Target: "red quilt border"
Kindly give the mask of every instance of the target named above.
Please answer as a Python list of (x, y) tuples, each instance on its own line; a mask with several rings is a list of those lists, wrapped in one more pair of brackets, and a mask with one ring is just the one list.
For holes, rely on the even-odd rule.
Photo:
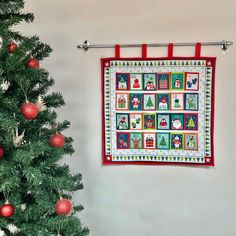
[[(215, 81), (216, 61), (216, 57), (208, 57), (204, 56), (196, 57), (186, 57), (182, 56), (180, 57), (175, 56), (171, 57), (149, 57), (145, 58), (139, 57), (127, 57), (129, 58), (121, 57), (117, 57), (101, 58), (101, 84), (102, 106), (102, 164), (105, 165), (144, 165), (155, 166), (159, 165), (160, 166), (165, 165), (175, 166), (206, 167), (210, 167), (215, 166), (214, 149), (214, 124), (215, 116), (214, 118), (215, 112)], [(211, 130), (212, 128), (211, 137), (211, 153), (212, 151), (211, 161), (208, 163), (184, 163), (162, 162), (155, 162), (141, 161), (143, 162), (137, 161), (123, 161), (115, 162), (107, 160), (105, 152), (105, 135), (104, 128), (105, 130), (104, 113), (104, 73), (105, 63), (109, 62), (114, 60), (138, 60), (140, 61), (145, 60), (143, 61), (150, 60), (206, 60), (206, 62), (211, 62), (211, 67), (213, 68), (212, 75), (212, 97), (211, 118), (212, 116), (211, 123)]]

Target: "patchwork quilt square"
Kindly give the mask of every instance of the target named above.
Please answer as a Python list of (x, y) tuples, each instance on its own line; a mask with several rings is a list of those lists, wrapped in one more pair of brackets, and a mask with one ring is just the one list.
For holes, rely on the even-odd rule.
[(180, 114), (176, 113), (175, 114), (171, 114), (171, 129), (174, 130), (183, 130), (184, 126), (184, 114)]
[(198, 104), (199, 94), (197, 93), (185, 93), (184, 96), (185, 96), (184, 100), (185, 98), (184, 102), (185, 106), (185, 110), (196, 111), (198, 111), (198, 106), (199, 102)]
[(148, 59), (126, 58), (106, 58), (102, 59), (102, 122), (103, 126), (102, 139), (103, 164), (109, 165), (114, 164), (122, 165), (127, 164), (160, 165), (158, 164), (177, 165), (189, 165), (210, 166), (214, 166), (214, 92), (215, 68), (216, 58), (210, 57), (176, 57), (172, 58), (154, 58)]
[(128, 110), (129, 106), (129, 94), (123, 93), (116, 93), (116, 99), (115, 97), (116, 101), (116, 110)]
[(130, 129), (133, 130), (142, 130), (143, 124), (143, 117), (142, 113), (137, 114), (133, 113), (128, 115), (130, 116)]
[(171, 93), (171, 109), (174, 110), (183, 110), (184, 108), (184, 93)]
[(130, 80), (131, 92), (132, 90), (135, 91), (143, 90), (143, 77), (142, 73), (131, 73), (130, 76)]
[(129, 114), (123, 113), (116, 113), (116, 126), (117, 130), (128, 130), (130, 129), (129, 124)]
[(153, 94), (149, 93), (147, 94), (143, 94), (143, 110), (156, 110), (156, 94)]
[(129, 109), (133, 111), (140, 111), (142, 110), (143, 98), (143, 94), (132, 93), (131, 95), (130, 93), (130, 98)]
[(185, 90), (196, 91), (200, 90), (199, 89), (199, 73), (197, 72), (193, 73), (195, 72), (186, 72), (185, 75), (186, 75), (185, 86)]
[(157, 94), (157, 110), (170, 110), (170, 94), (168, 93), (159, 93), (161, 94)]
[(144, 90), (150, 91), (151, 89), (151, 91), (156, 90), (156, 74), (154, 73), (145, 73), (143, 74), (144, 84)]
[(186, 75), (182, 72), (174, 72), (172, 73), (171, 74), (171, 80), (172, 90), (183, 90), (184, 86), (184, 77)]
[(119, 90), (129, 90), (129, 73), (117, 73), (116, 76), (116, 89)]
[(156, 133), (143, 133), (144, 144), (143, 147), (145, 149), (156, 149)]
[(168, 72), (160, 73), (162, 72), (158, 73), (157, 72), (158, 86), (158, 90), (169, 90), (170, 86), (170, 73)]
[(131, 141), (130, 148), (133, 149), (142, 149), (143, 145), (141, 144), (143, 143), (142, 140), (143, 136), (142, 133), (139, 133), (135, 132), (137, 133), (131, 133), (130, 136), (130, 143)]
[(157, 149), (162, 150), (169, 150), (170, 148), (170, 133), (157, 133)]
[(144, 114), (143, 117), (144, 124), (143, 127), (144, 130), (155, 130), (156, 128), (156, 114), (152, 114), (148, 113), (149, 114)]
[(157, 129), (160, 130), (169, 130), (170, 128), (170, 115), (168, 114), (158, 114), (157, 117)]

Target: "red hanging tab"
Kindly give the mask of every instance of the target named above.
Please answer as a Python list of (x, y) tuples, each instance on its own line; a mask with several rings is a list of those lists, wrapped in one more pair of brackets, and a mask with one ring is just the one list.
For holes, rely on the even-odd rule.
[(197, 42), (199, 43), (196, 43), (195, 53), (195, 57), (201, 57), (201, 43)]
[(173, 43), (169, 43), (168, 48), (168, 58), (172, 58), (173, 56)]
[(147, 58), (147, 44), (142, 44), (142, 58)]
[(120, 58), (120, 45), (116, 44), (115, 47), (115, 58)]

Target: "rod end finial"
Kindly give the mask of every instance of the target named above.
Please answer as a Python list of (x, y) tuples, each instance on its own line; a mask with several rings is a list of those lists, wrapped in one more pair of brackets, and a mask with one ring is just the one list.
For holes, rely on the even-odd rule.
[(225, 54), (230, 46), (234, 44), (233, 43), (232, 41), (224, 40), (221, 42), (221, 46), (220, 44), (223, 53)]
[(78, 48), (84, 50), (82, 51), (87, 52), (89, 48), (90, 43), (89, 42), (88, 40), (85, 40), (83, 44), (78, 44), (77, 48), (78, 46)]

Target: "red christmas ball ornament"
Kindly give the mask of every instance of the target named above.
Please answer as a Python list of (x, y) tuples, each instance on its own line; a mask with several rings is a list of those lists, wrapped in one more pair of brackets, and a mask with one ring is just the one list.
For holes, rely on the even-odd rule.
[(13, 205), (9, 203), (6, 203), (0, 207), (0, 216), (4, 218), (8, 218), (13, 216), (14, 214), (15, 209)]
[(10, 53), (14, 53), (17, 48), (17, 44), (13, 42), (12, 43), (8, 45), (8, 50)]
[(63, 199), (58, 200), (56, 203), (54, 208), (57, 215), (69, 215), (72, 211), (72, 204), (70, 200), (62, 198)]
[(65, 143), (65, 139), (63, 135), (59, 134), (55, 134), (51, 136), (49, 142), (52, 147), (63, 147)]
[(26, 64), (29, 68), (36, 69), (40, 68), (39, 67), (39, 61), (38, 60), (34, 58), (30, 58), (30, 60), (29, 58)]
[(36, 118), (39, 112), (39, 111), (36, 105), (32, 103), (28, 102), (22, 105), (20, 110), (22, 115), (26, 118), (26, 119), (31, 120)]
[(4, 150), (3, 147), (0, 146), (0, 159), (3, 158), (4, 154)]

